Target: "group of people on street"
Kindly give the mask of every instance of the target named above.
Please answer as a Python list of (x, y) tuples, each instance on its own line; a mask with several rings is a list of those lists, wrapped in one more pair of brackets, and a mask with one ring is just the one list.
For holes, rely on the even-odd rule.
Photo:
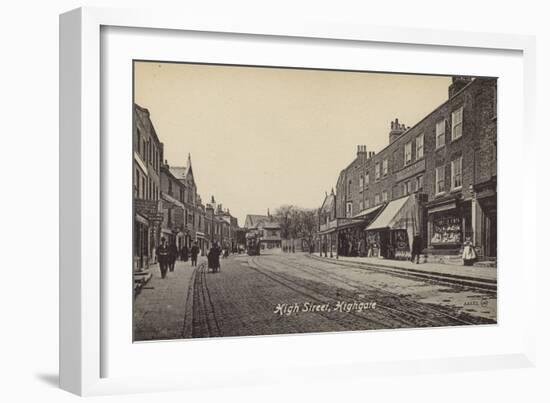
[(168, 271), (173, 272), (175, 267), (175, 263), (178, 256), (184, 261), (188, 261), (189, 252), (191, 256), (191, 265), (196, 267), (197, 263), (198, 255), (201, 252), (195, 240), (190, 250), (185, 246), (178, 250), (177, 245), (173, 242), (169, 244), (167, 243), (166, 238), (162, 237), (160, 245), (157, 247), (156, 252), (158, 262), (161, 274), (161, 278), (165, 278)]

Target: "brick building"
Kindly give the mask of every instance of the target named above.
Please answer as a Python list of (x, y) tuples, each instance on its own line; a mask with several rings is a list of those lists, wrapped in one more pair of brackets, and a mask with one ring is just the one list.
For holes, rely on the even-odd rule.
[(160, 238), (160, 224), (162, 219), (160, 201), (160, 168), (163, 155), (163, 146), (158, 137), (150, 117), (149, 111), (134, 103), (133, 114), (133, 168), (134, 230), (133, 242), (134, 270), (148, 269), (150, 263), (156, 262), (155, 252)]
[(321, 233), (336, 234), (337, 253), (344, 255), (374, 255), (392, 258), (407, 258), (410, 254), (410, 245), (415, 232), (422, 236), (426, 254), (443, 258), (459, 254), (465, 239), (470, 238), (484, 257), (496, 257), (496, 79), (454, 77), (449, 88), (449, 99), (412, 127), (406, 126), (397, 119), (391, 122), (387, 146), (377, 153), (367, 151), (367, 146), (358, 146), (356, 158), (340, 173), (336, 186), (335, 205), (336, 218), (320, 224)]

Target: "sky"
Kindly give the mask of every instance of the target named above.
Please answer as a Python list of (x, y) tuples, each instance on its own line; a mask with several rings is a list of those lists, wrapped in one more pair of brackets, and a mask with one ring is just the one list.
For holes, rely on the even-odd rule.
[(355, 158), (357, 145), (366, 145), (368, 151), (378, 152), (388, 144), (390, 123), (395, 118), (410, 127), (447, 100), (450, 77), (436, 76), (337, 71), (149, 62), (134, 62), (134, 101), (150, 111), (151, 120), (164, 147), (164, 157), (171, 166), (185, 166), (190, 152), (198, 192), (205, 203), (213, 196), (243, 224), (247, 214), (266, 214), (268, 208), (273, 213), (279, 205), (290, 204), (306, 208), (318, 208), (336, 183), (339, 173)]

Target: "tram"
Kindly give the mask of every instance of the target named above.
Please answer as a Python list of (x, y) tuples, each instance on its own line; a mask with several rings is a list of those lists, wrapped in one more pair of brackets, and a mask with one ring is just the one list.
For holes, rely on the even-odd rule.
[(246, 233), (246, 244), (247, 254), (251, 256), (258, 255), (260, 254), (260, 238), (259, 234), (255, 231), (251, 232)]

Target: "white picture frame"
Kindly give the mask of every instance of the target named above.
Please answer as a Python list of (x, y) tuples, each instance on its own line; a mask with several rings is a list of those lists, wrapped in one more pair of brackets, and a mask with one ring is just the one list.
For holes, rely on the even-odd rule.
[[(348, 44), (375, 44), (381, 47), (393, 45), (452, 50), (470, 49), (481, 55), (495, 51), (515, 52), (522, 74), (517, 89), (521, 89), (519, 103), (521, 110), (511, 123), (518, 127), (525, 145), (518, 150), (520, 160), (528, 161), (534, 132), (535, 42), (530, 36), (403, 28), (359, 26), (319, 21), (281, 21), (236, 19), (219, 21), (214, 19), (149, 10), (121, 10), (97, 8), (81, 8), (61, 15), (60, 24), (60, 384), (63, 389), (82, 395), (144, 392), (230, 385), (240, 386), (291, 380), (298, 375), (303, 379), (319, 380), (350, 376), (367, 376), (382, 373), (392, 375), (426, 372), (511, 368), (532, 366), (535, 359), (535, 297), (537, 265), (532, 254), (522, 254), (521, 273), (508, 273), (499, 260), (499, 299), (518, 298), (508, 292), (511, 281), (522, 280), (520, 307), (518, 311), (524, 312), (521, 322), (501, 316), (499, 301), (499, 326), (479, 331), (498, 336), (501, 329), (509, 329), (515, 342), (484, 355), (482, 346), (478, 349), (434, 353), (400, 358), (397, 346), (394, 356), (373, 360), (359, 352), (345, 360), (338, 360), (336, 356), (319, 361), (308, 347), (319, 335), (268, 337), (223, 340), (223, 346), (230, 345), (234, 355), (224, 356), (227, 361), (242, 355), (243, 359), (221, 367), (207, 378), (205, 366), (197, 367), (193, 376), (183, 376), (186, 366), (198, 358), (191, 355), (186, 363), (175, 363), (161, 376), (124, 374), (124, 367), (112, 377), (104, 362), (114, 354), (106, 327), (112, 322), (106, 319), (110, 314), (105, 271), (107, 246), (102, 238), (103, 210), (108, 202), (106, 178), (109, 174), (105, 165), (111, 151), (104, 148), (110, 144), (100, 135), (105, 130), (102, 111), (102, 67), (102, 28), (111, 27), (192, 32), (195, 37), (216, 33), (220, 36), (246, 36), (257, 41), (306, 41), (329, 41), (334, 48)], [(323, 345), (343, 343), (358, 346), (368, 339), (389, 350), (391, 341), (382, 341), (380, 333), (356, 332), (350, 335), (336, 334), (322, 335)], [(528, 250), (526, 234), (534, 230), (535, 210), (523, 203), (517, 206), (522, 223), (517, 228), (522, 250)], [(262, 364), (258, 361), (268, 344), (273, 351), (286, 348), (286, 342), (305, 354), (295, 354), (286, 364), (267, 354)], [(444, 338), (470, 337), (466, 329), (432, 330), (432, 336)], [(221, 341), (192, 341), (194, 350), (214, 350), (219, 354), (229, 354), (219, 348)], [(400, 330), (396, 340), (405, 336), (418, 344), (428, 333)], [(163, 343), (164, 354), (183, 349), (185, 342)], [(534, 176), (520, 180), (524, 189), (536, 189)], [(506, 160), (506, 151), (499, 150), (499, 172)], [(248, 367), (255, 369), (254, 362), (264, 369), (244, 376)], [(392, 339), (391, 333), (385, 333), (383, 338)], [(244, 351), (249, 351), (250, 358), (244, 359)], [(506, 191), (507, 183), (498, 185)], [(350, 354), (343, 348), (342, 355)]]

